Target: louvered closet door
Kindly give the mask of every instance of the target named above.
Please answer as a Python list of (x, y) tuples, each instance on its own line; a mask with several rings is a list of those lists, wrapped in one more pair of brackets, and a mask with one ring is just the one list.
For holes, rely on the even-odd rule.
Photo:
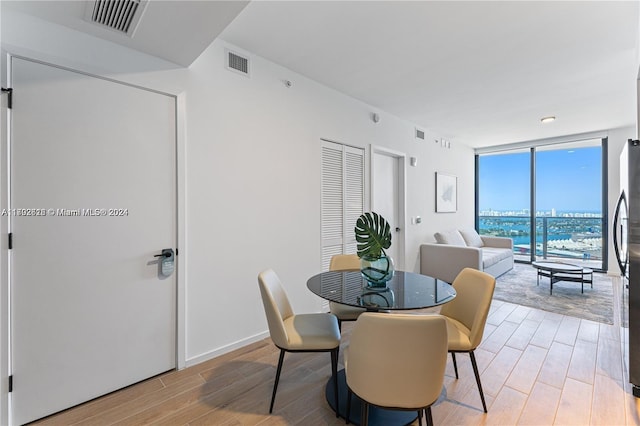
[(343, 239), (344, 227), (343, 222), (344, 214), (343, 191), (343, 149), (342, 145), (326, 142), (324, 142), (322, 148), (322, 193), (321, 207), (322, 269), (324, 271), (328, 270), (331, 257), (336, 254), (341, 254), (343, 251)]
[(356, 253), (356, 243), (354, 229), (358, 217), (363, 213), (364, 205), (364, 150), (335, 143), (323, 141), (322, 150), (322, 265), (323, 272), (328, 270), (331, 257), (336, 254)]
[(344, 253), (356, 253), (357, 248), (354, 229), (357, 220), (364, 211), (364, 150), (345, 146), (344, 157), (344, 197), (345, 203), (344, 224)]

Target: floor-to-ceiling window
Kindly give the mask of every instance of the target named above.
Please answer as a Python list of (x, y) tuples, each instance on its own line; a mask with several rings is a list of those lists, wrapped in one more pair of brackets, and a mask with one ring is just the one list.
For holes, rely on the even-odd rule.
[(531, 213), (530, 209), (531, 199), (530, 193), (531, 181), (531, 154), (530, 149), (521, 149), (501, 152), (489, 155), (481, 155), (478, 159), (478, 177), (477, 182), (479, 199), (477, 227), (480, 234), (504, 237), (511, 237), (514, 241), (514, 251), (515, 259), (525, 261), (530, 260), (531, 234)]
[(499, 152), (478, 154), (477, 159), (477, 191), (476, 222), (479, 234), (513, 237), (516, 261), (549, 260), (582, 265), (603, 271), (606, 261), (606, 202), (606, 150), (607, 142), (606, 138), (548, 145), (534, 146)]
[(602, 148), (600, 139), (586, 142), (569, 143), (540, 147), (536, 149), (535, 175), (536, 183), (536, 210), (535, 214), (537, 239), (536, 260), (550, 259), (572, 263), (584, 263), (597, 269), (602, 269), (603, 252), (603, 219), (602, 204), (603, 196), (602, 173)]

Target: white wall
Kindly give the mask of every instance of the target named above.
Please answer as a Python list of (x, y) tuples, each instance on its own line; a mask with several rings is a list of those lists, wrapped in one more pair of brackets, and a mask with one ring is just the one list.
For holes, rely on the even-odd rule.
[[(423, 224), (408, 228), (407, 248), (408, 268), (414, 270), (417, 266), (418, 245), (441, 227), (473, 223), (473, 152), (464, 146), (441, 150), (434, 142), (416, 141), (412, 124), (380, 112), (381, 120), (376, 124), (370, 119), (371, 107), (329, 89), (259, 57), (252, 56), (251, 79), (231, 72), (223, 67), (224, 43), (215, 42), (192, 66), (186, 82), (188, 127), (188, 242), (189, 267), (187, 323), (189, 327), (188, 357), (195, 356), (265, 330), (264, 314), (256, 287), (256, 274), (267, 266), (274, 268), (286, 284), (295, 309), (302, 311), (318, 310), (319, 302), (305, 287), (306, 278), (320, 270), (320, 138), (366, 147), (372, 144), (390, 148), (418, 157), (419, 168), (407, 167), (408, 216), (423, 216)], [(460, 176), (460, 211), (456, 214), (434, 214), (434, 178), (436, 167)], [(233, 327), (219, 327), (230, 319), (235, 323)], [(285, 87), (283, 80), (292, 80), (292, 88)]]
[[(223, 352), (263, 334), (267, 328), (257, 286), (256, 276), (263, 268), (274, 268), (284, 282), (295, 310), (303, 312), (318, 310), (321, 302), (306, 289), (306, 279), (320, 270), (320, 138), (368, 148), (371, 144), (406, 153), (406, 158), (418, 157), (418, 167), (407, 166), (407, 217), (422, 216), (422, 225), (407, 225), (406, 269), (418, 271), (418, 245), (424, 241), (432, 241), (434, 231), (455, 226), (473, 226), (474, 158), (471, 148), (455, 144), (448, 150), (433, 141), (441, 137), (427, 130), (425, 142), (414, 138), (414, 125), (332, 90), (257, 56), (252, 56), (251, 79), (224, 69), (224, 42), (215, 41), (189, 69), (180, 69), (164, 61), (58, 26), (6, 10), (2, 14), (2, 44), (7, 51), (106, 76), (175, 94), (183, 93), (186, 100), (186, 246), (180, 250), (181, 265), (186, 268), (186, 359), (192, 363)], [(458, 176), (458, 213), (435, 214), (435, 171), (444, 171)], [(376, 124), (369, 117), (375, 110), (382, 120)], [(282, 84), (285, 79), (293, 82), (291, 89)]]

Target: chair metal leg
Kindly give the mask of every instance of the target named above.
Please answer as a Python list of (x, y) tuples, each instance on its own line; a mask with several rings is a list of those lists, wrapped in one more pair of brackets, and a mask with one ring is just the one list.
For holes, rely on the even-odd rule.
[(477, 384), (482, 402), (483, 408), (485, 413), (487, 413), (487, 410), (485, 400), (481, 383), (474, 351), (470, 351), (472, 352), (469, 352)]
[(280, 375), (283, 363), (285, 352), (283, 349), (281, 349), (276, 374), (271, 401), (270, 406), (269, 412), (271, 415), (273, 408), (274, 402)]
[(455, 354), (454, 352), (451, 352), (453, 363), (456, 379), (458, 379), (459, 378), (458, 373), (457, 364)]
[(338, 359), (338, 355), (339, 345), (337, 348), (331, 351), (332, 376), (334, 387), (335, 400), (336, 412), (336, 417), (339, 417), (339, 401), (338, 386), (337, 369)]
[(347, 386), (347, 397), (346, 416), (346, 424), (350, 424), (350, 413), (351, 407), (352, 393), (351, 389)]
[(432, 415), (431, 406), (430, 406), (425, 409), (426, 419), (426, 425), (429, 426), (433, 426), (433, 420)]
[(341, 326), (342, 322), (338, 317), (338, 323), (340, 334), (341, 332)]
[(362, 400), (361, 409), (361, 421), (360, 425), (363, 426), (368, 426), (368, 422), (369, 404), (364, 400)]
[(418, 414), (419, 426), (422, 426), (422, 417), (423, 411), (421, 408), (419, 411), (418, 409)]

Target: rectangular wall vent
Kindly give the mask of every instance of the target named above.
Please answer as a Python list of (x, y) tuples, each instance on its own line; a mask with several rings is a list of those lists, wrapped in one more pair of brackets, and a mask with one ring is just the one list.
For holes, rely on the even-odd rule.
[(235, 52), (226, 49), (226, 67), (230, 70), (241, 74), (246, 76), (250, 76), (250, 63), (249, 58), (243, 56)]
[(425, 132), (423, 130), (419, 129), (416, 128), (415, 137), (418, 139), (424, 140), (425, 138)]
[(92, 0), (86, 2), (85, 11), (85, 20), (89, 21), (119, 32), (132, 36), (135, 31), (147, 2), (147, 0)]

